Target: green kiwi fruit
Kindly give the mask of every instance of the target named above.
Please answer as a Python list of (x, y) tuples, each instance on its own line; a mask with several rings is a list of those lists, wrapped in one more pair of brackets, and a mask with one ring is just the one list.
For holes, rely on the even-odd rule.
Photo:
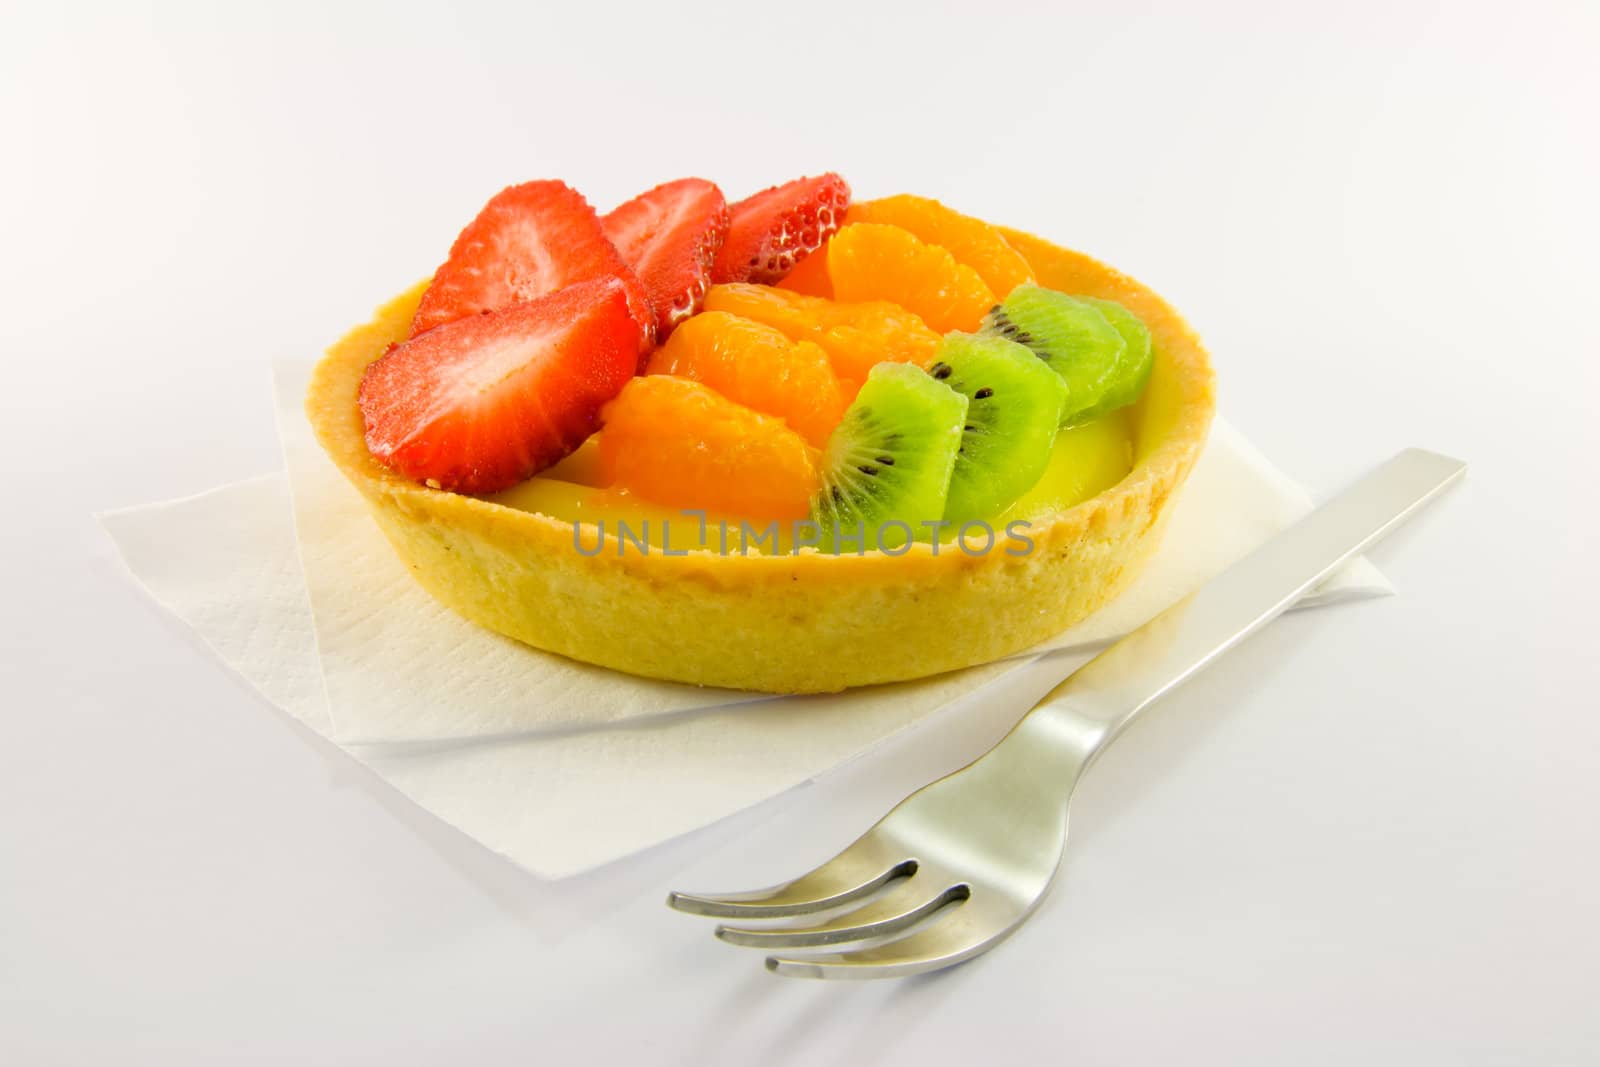
[(1048, 464), (1062, 409), (1068, 395), (1068, 385), (1025, 346), (999, 337), (976, 334), (947, 333), (927, 374), (968, 399), (962, 439), (952, 473), (944, 517), (954, 523), (992, 519), (1037, 482)]
[(1097, 306), (1087, 301), (1032, 284), (1018, 285), (1004, 301), (987, 313), (982, 332), (1024, 344), (1066, 382), (1069, 392), (1060, 417), (1063, 425), (1075, 424), (1085, 412), (1097, 409), (1110, 389), (1128, 342)]
[(1125, 348), (1100, 403), (1072, 418), (1069, 424), (1076, 425), (1086, 422), (1132, 403), (1139, 397), (1148, 381), (1153, 364), (1152, 342), (1148, 328), (1136, 315), (1119, 303), (1099, 298), (1078, 297), (1097, 308), (1124, 340)]
[(826, 552), (854, 552), (901, 548), (912, 540), (929, 540), (932, 532), (927, 523), (938, 523), (944, 515), (951, 474), (962, 442), (968, 398), (944, 386), (918, 367), (902, 363), (885, 363), (875, 366), (828, 441), (822, 459), (821, 488), (812, 501), (811, 518), (819, 527), (819, 550)]

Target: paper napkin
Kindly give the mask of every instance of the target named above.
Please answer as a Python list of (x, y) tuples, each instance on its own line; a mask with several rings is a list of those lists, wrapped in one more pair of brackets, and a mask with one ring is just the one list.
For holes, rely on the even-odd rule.
[[(752, 700), (749, 695), (648, 682), (545, 655), (480, 630), (435, 605), (405, 574), (352, 490), (317, 450), (298, 410), (305, 368), (285, 366), (278, 375), (287, 474), (254, 479), (185, 499), (101, 516), (135, 579), (269, 700), (359, 760), (423, 808), (539, 876), (555, 878), (579, 873), (730, 815), (836, 767), (956, 701), (982, 701), (1026, 671), (1025, 658), (917, 682), (867, 688), (832, 696)], [(1310, 508), (1306, 495), (1220, 421), (1178, 504), (1163, 546), (1135, 586), (1094, 618), (1052, 642), (1062, 660), (1086, 660), (1100, 644), (1182, 596)], [(1390, 587), (1370, 564), (1358, 560), (1316, 594), (1319, 601), (1385, 594)]]

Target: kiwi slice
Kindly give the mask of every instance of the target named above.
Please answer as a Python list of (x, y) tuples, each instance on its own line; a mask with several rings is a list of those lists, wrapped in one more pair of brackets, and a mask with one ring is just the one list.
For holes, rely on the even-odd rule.
[(1078, 297), (1097, 308), (1122, 337), (1125, 343), (1124, 352), (1113, 372), (1105, 394), (1099, 404), (1078, 414), (1070, 420), (1073, 425), (1084, 423), (1132, 403), (1139, 397), (1148, 381), (1153, 364), (1152, 340), (1148, 329), (1136, 315), (1117, 302), (1098, 298)]
[(968, 400), (913, 365), (884, 362), (874, 367), (827, 443), (822, 460), (821, 488), (812, 501), (812, 519), (820, 528), (818, 549), (837, 553), (899, 548), (914, 540), (928, 540), (933, 530), (924, 523), (938, 523), (944, 515), (951, 475), (962, 440)]
[(1066, 383), (1024, 345), (995, 336), (947, 333), (928, 374), (969, 399), (962, 439), (951, 477), (944, 518), (956, 524), (993, 518), (1037, 482), (1047, 466), (1068, 389)]
[(1127, 342), (1097, 306), (1087, 301), (1032, 284), (1020, 285), (984, 318), (983, 332), (1023, 344), (1055, 371), (1068, 385), (1068, 396), (1060, 417), (1063, 425), (1076, 424), (1085, 412), (1095, 409), (1110, 390)]

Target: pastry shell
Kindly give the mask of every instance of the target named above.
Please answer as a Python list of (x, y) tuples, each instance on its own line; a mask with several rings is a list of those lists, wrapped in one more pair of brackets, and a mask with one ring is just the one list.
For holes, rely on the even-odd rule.
[[(366, 501), (381, 531), (421, 585), (450, 608), (483, 626), (543, 650), (632, 674), (695, 684), (781, 693), (822, 692), (931, 675), (995, 660), (1025, 650), (1085, 618), (1118, 595), (1156, 549), (1176, 495), (1204, 445), (1214, 409), (1213, 373), (1206, 353), (1190, 327), (1156, 293), (1108, 266), (1019, 231), (1002, 231), (1047, 287), (1120, 301), (1143, 319), (1153, 335), (1154, 367), (1146, 392), (1131, 412), (1135, 460), (1129, 475), (1111, 489), (1031, 526), (1032, 552), (1008, 554), (1003, 533), (994, 550), (980, 555), (917, 543), (902, 555), (730, 554), (693, 550), (684, 555), (643, 554), (630, 543), (620, 555), (611, 532), (598, 555), (579, 552), (570, 523), (417, 484), (381, 465), (367, 450), (356, 396), (363, 369), (406, 335), (423, 285), (391, 301), (332, 347), (316, 369), (306, 397), (307, 414), (324, 449)], [(584, 527), (582, 545), (594, 548), (593, 527)]]

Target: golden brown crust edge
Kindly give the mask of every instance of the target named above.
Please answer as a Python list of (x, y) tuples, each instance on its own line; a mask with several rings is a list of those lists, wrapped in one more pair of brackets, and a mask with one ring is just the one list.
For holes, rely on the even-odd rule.
[(1035, 550), (1020, 558), (997, 549), (983, 557), (917, 544), (904, 556), (728, 555), (697, 551), (682, 556), (642, 555), (632, 547), (620, 559), (610, 538), (601, 554), (587, 557), (576, 550), (571, 526), (559, 520), (421, 486), (382, 467), (366, 449), (356, 395), (364, 367), (406, 334), (422, 285), (397, 298), (332, 347), (313, 373), (306, 411), (324, 449), (365, 499), (389, 541), (420, 583), (449, 607), (486, 627), (542, 649), (633, 674), (696, 684), (776, 692), (818, 692), (920, 677), (996, 660), (1038, 644), (1087, 616), (1118, 594), (1157, 546), (1174, 496), (1204, 445), (1214, 408), (1212, 369), (1200, 341), (1176, 313), (1150, 289), (1094, 260), (1008, 229), (1004, 234), (1032, 264), (1042, 285), (1121, 301), (1151, 328), (1157, 367), (1135, 413), (1135, 464), (1117, 486), (1030, 529)]

